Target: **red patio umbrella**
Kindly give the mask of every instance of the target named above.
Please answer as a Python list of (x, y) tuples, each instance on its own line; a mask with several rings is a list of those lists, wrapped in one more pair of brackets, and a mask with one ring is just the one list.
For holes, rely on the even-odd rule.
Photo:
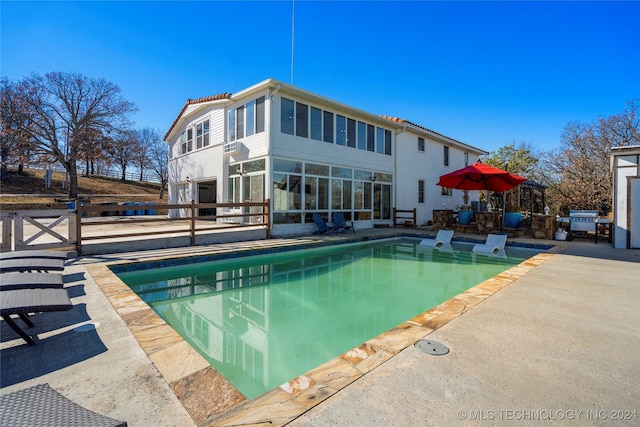
[(516, 187), (526, 181), (526, 178), (508, 172), (480, 162), (477, 162), (472, 165), (466, 167), (441, 176), (437, 185), (443, 187), (464, 190), (485, 190), (499, 192), (503, 192)]

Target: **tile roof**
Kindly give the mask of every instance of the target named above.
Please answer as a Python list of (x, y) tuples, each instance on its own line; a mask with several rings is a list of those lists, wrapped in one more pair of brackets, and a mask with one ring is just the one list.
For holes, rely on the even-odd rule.
[(193, 99), (188, 99), (183, 107), (164, 136), (165, 141), (180, 119), (182, 115), (188, 107), (190, 105), (226, 99), (231, 99), (232, 94), (228, 93), (219, 93), (221, 94), (212, 95), (204, 97)]

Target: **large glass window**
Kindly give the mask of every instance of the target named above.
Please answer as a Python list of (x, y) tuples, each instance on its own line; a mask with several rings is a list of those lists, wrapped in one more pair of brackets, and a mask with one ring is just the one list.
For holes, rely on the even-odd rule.
[(294, 101), (282, 97), (281, 102), (281, 132), (287, 134), (294, 135)]
[(336, 115), (336, 137), (335, 141), (337, 145), (342, 145), (342, 146), (346, 145), (346, 118), (340, 115)]
[(324, 110), (323, 115), (323, 141), (331, 143), (335, 142), (334, 141), (334, 117), (333, 113)]
[(308, 113), (309, 107), (305, 104), (297, 102), (296, 105), (296, 136), (303, 137), (308, 137), (308, 118), (309, 120)]
[(315, 140), (322, 140), (322, 110), (318, 108), (311, 107), (310, 116), (310, 124), (311, 126), (310, 137)]

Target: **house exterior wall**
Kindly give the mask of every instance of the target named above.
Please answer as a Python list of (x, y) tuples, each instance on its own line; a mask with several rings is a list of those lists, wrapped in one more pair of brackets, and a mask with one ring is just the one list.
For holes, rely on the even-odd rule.
[[(441, 195), (441, 188), (435, 185), (440, 175), (464, 166), (465, 152), (471, 165), (483, 151), (417, 126), (411, 126), (357, 109), (273, 80), (267, 80), (231, 96), (205, 98), (187, 103), (165, 137), (170, 152), (169, 203), (186, 203), (197, 199), (198, 182), (216, 182), (217, 202), (253, 200), (268, 198), (272, 201), (272, 235), (292, 235), (313, 232), (316, 228), (310, 216), (316, 211), (328, 221), (336, 210), (344, 213), (348, 220), (355, 220), (357, 229), (372, 227), (375, 222), (392, 223), (392, 209), (418, 209), (418, 225), (430, 221), (432, 209), (451, 208), (462, 204), (462, 192), (454, 190), (452, 195)], [(209, 145), (184, 152), (184, 134), (205, 119), (209, 120)], [(238, 121), (257, 113), (257, 102), (264, 99), (264, 130), (247, 135), (249, 127), (239, 130)], [(333, 129), (321, 129), (329, 136), (333, 131), (333, 141), (327, 142), (317, 134), (317, 122), (311, 116), (319, 117), (319, 110), (323, 123), (333, 123)], [(425, 180), (424, 203), (418, 203), (418, 180)], [(417, 153), (417, 137), (425, 138), (425, 152)], [(449, 148), (449, 166), (445, 168), (443, 150), (446, 144)], [(373, 131), (374, 140), (360, 140), (360, 135), (368, 134)], [(477, 200), (477, 192), (471, 192), (469, 200)], [(174, 211), (169, 215), (180, 216), (182, 212)]]
[(640, 191), (637, 184), (640, 180), (640, 146), (630, 147), (613, 147), (611, 157), (611, 163), (614, 182), (614, 190), (613, 213), (614, 229), (613, 246), (620, 249), (635, 248), (640, 248)]

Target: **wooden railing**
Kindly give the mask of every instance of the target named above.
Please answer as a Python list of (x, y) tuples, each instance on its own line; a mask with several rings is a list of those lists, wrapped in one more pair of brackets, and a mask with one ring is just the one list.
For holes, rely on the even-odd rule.
[(394, 227), (398, 226), (398, 220), (400, 219), (405, 220), (401, 223), (407, 227), (416, 227), (417, 219), (417, 211), (415, 207), (413, 210), (400, 210), (393, 207), (393, 213)]
[[(229, 203), (206, 203), (198, 204), (193, 201), (188, 204), (135, 204), (87, 205), (77, 204), (75, 210), (21, 210), (0, 212), (1, 232), (1, 251), (32, 249), (53, 249), (74, 248), (81, 255), (83, 243), (118, 238), (124, 241), (128, 238), (146, 236), (159, 238), (177, 233), (189, 236), (190, 245), (196, 245), (196, 235), (209, 231), (229, 231), (246, 227), (260, 227), (265, 229), (267, 238), (271, 238), (269, 199), (259, 202)], [(176, 217), (168, 217), (169, 212), (174, 213)]]

